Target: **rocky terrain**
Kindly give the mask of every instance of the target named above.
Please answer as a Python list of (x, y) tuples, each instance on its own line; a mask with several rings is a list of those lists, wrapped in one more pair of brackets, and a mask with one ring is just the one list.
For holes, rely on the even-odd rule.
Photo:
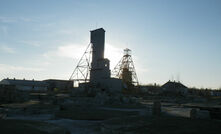
[[(187, 134), (194, 133), (218, 133), (221, 126), (221, 123), (218, 117), (213, 115), (215, 114), (220, 115), (219, 110), (220, 106), (219, 102), (220, 98), (211, 99), (209, 100), (204, 98), (192, 99), (185, 97), (151, 96), (147, 96), (115, 94), (111, 94), (103, 92), (99, 92), (94, 96), (77, 96), (70, 93), (29, 93), (21, 96), (28, 96), (22, 101), (17, 101), (9, 103), (3, 103), (0, 107), (0, 112), (1, 134), (22, 134), (27, 133), (45, 134), (43, 133), (52, 134), (77, 134), (97, 134), (104, 133), (117, 134), (126, 133), (130, 134), (137, 133), (141, 134), (146, 133), (158, 134), (159, 133), (183, 133)], [(216, 107), (216, 111), (212, 110), (212, 106)]]

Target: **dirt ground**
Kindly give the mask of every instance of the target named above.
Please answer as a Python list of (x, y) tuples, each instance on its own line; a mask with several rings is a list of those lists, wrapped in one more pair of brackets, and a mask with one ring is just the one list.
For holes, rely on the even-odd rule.
[(213, 103), (214, 106), (219, 105), (218, 100), (212, 100), (205, 105), (205, 102), (200, 102), (194, 103), (190, 101), (182, 102), (176, 101), (172, 98), (165, 98), (161, 103), (161, 116), (153, 116), (151, 111), (153, 102), (157, 98), (151, 99), (153, 98), (144, 99), (139, 103), (129, 103), (97, 105), (91, 105), (91, 103), (87, 103), (90, 99), (86, 98), (79, 98), (85, 102), (85, 103), (75, 103), (76, 98), (67, 97), (59, 99), (55, 97), (48, 98), (48, 97), (44, 95), (44, 99), (37, 100), (37, 99), (30, 100), (26, 102), (20, 103), (2, 104), (0, 108), (1, 113), (7, 114), (6, 119), (0, 119), (0, 134), (76, 134), (116, 134), (114, 133), (121, 134), (168, 134), (220, 134), (221, 120), (209, 119), (190, 119), (189, 114), (191, 109), (201, 106), (212, 106)]

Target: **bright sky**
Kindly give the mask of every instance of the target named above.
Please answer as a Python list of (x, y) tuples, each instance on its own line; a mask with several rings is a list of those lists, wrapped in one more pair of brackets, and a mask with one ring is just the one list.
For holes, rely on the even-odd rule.
[(89, 42), (90, 30), (102, 27), (106, 30), (106, 49), (105, 53), (106, 57), (110, 59), (111, 69), (115, 66), (123, 54), (123, 48), (129, 48), (132, 50), (133, 58), (140, 83), (144, 84), (153, 83), (163, 84), (169, 80), (179, 80), (189, 87), (210, 88), (221, 88), (221, 0), (118, 0), (27, 0), (0, 0), (0, 79), (7, 78), (46, 79), (50, 78), (65, 79), (69, 79), (70, 76)]

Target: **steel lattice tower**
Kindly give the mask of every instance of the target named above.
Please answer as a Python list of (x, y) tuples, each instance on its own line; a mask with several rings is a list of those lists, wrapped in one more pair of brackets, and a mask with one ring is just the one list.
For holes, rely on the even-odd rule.
[(74, 85), (72, 86), (76, 87), (80, 84), (78, 83), (81, 83), (85, 82), (83, 83), (89, 82), (90, 74), (91, 63), (92, 47), (92, 43), (89, 43), (89, 44), (86, 49), (83, 55), (79, 61), (71, 76), (69, 80), (72, 80)]
[(120, 61), (118, 63), (115, 67), (112, 72), (112, 76), (117, 78), (122, 79), (122, 81), (126, 84), (128, 88), (132, 86), (138, 86), (139, 84), (137, 76), (131, 54), (131, 50), (127, 48), (125, 49), (124, 50), (124, 54)]

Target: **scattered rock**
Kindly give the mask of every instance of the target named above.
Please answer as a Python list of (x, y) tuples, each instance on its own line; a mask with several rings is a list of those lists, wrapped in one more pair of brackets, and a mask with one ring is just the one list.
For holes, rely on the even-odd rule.
[(197, 115), (197, 109), (193, 108), (195, 109), (191, 109), (190, 112), (190, 118), (192, 119), (196, 119)]
[(210, 112), (207, 110), (201, 110), (197, 109), (193, 108), (195, 109), (191, 109), (190, 114), (190, 118), (193, 119), (210, 119)]
[(161, 102), (159, 101), (154, 101), (152, 110), (152, 114), (158, 116), (161, 114)]
[(6, 119), (7, 115), (8, 114), (0, 114), (0, 119)]

